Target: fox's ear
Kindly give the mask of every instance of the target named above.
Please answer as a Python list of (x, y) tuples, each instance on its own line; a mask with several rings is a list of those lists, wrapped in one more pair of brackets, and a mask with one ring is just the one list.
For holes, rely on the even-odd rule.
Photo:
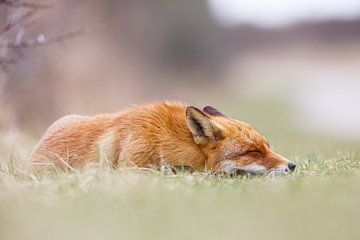
[(220, 111), (215, 108), (211, 106), (206, 106), (203, 108), (203, 112), (204, 112), (212, 116), (220, 116), (225, 117), (225, 115), (220, 112)]
[(202, 111), (195, 107), (191, 106), (189, 106), (186, 110), (186, 118), (188, 127), (190, 130), (194, 138), (196, 144), (203, 144), (213, 140), (219, 140), (221, 136), (221, 130), (217, 124), (205, 114)]

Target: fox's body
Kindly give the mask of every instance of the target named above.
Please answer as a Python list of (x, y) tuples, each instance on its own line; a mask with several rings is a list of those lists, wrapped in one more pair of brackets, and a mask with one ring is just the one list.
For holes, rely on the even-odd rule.
[(89, 163), (100, 161), (112, 166), (139, 167), (159, 167), (164, 165), (174, 167), (182, 166), (201, 171), (224, 172), (231, 172), (238, 170), (249, 172), (263, 172), (273, 169), (288, 168), (288, 161), (271, 151), (265, 139), (248, 125), (239, 121), (226, 117), (213, 108), (208, 107), (201, 111), (193, 107), (187, 107), (184, 103), (172, 102), (159, 102), (148, 105), (133, 107), (120, 113), (89, 116), (70, 115), (59, 120), (49, 127), (30, 157), (29, 164), (29, 169), (40, 169), (52, 167), (59, 169), (69, 167), (83, 166)]

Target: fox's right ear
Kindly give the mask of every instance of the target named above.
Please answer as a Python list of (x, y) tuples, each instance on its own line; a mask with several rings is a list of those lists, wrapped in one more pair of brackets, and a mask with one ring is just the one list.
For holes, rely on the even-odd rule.
[(225, 115), (215, 108), (211, 106), (206, 106), (203, 108), (203, 112), (204, 112), (212, 116), (220, 116), (225, 117)]
[(209, 141), (214, 140), (218, 140), (221, 136), (221, 130), (217, 124), (205, 114), (202, 111), (195, 107), (191, 106), (189, 106), (186, 110), (186, 118), (188, 127), (192, 134), (194, 138), (195, 143), (199, 144), (203, 144), (208, 142)]

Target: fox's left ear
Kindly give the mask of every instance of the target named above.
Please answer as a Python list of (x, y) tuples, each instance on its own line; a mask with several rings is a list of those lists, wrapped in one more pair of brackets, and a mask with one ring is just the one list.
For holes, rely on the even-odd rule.
[(209, 117), (207, 115), (197, 108), (192, 106), (188, 106), (186, 110), (186, 118), (188, 127), (192, 134), (194, 138), (195, 143), (200, 144), (204, 144), (210, 141), (215, 140), (219, 140), (221, 137), (221, 130), (219, 126)]

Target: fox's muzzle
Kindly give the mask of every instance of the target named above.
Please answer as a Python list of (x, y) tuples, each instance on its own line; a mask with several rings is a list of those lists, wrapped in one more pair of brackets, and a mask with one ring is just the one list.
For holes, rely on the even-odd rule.
[(289, 162), (288, 165), (289, 170), (292, 172), (295, 170), (296, 166), (297, 165), (291, 162)]

